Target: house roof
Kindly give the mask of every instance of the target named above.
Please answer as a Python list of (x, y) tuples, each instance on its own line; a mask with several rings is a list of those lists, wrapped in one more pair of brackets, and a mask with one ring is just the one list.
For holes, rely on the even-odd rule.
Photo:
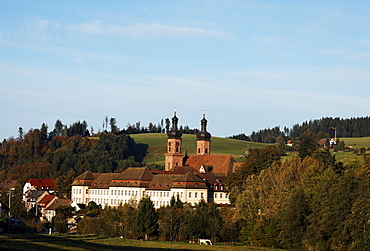
[(37, 203), (42, 207), (45, 207), (57, 196), (53, 195), (46, 195)]
[(100, 173), (91, 183), (91, 188), (100, 188), (98, 189), (106, 188), (108, 189), (112, 181), (113, 180), (117, 178), (120, 174), (121, 173)]
[(37, 190), (30, 190), (27, 195), (26, 198), (27, 196), (27, 201), (34, 201), (41, 196), (46, 193), (47, 195), (48, 193), (47, 191)]
[(111, 186), (122, 187), (148, 187), (149, 184), (152, 180), (155, 175), (147, 168), (146, 167), (142, 168), (136, 167), (131, 167), (116, 176), (112, 181)]
[(326, 144), (326, 142), (328, 139), (327, 138), (323, 138), (318, 141), (318, 145), (322, 146)]
[(228, 173), (233, 171), (233, 167), (236, 162), (236, 160), (230, 155), (196, 155), (194, 156), (189, 156), (185, 163), (186, 166), (188, 166), (192, 167), (195, 171), (199, 171), (202, 165), (203, 166), (212, 166), (212, 172), (227, 175)]
[(93, 174), (94, 173), (92, 173), (89, 171), (85, 171), (85, 172), (76, 178), (76, 180), (94, 180), (95, 178)]
[(56, 183), (56, 179), (31, 179), (26, 182), (26, 183), (30, 183), (31, 185), (32, 186), (39, 190), (54, 190), (56, 186), (55, 183)]
[(140, 168), (136, 167), (130, 167), (118, 175), (117, 180), (123, 180), (121, 181), (127, 180), (150, 181), (153, 179), (154, 175), (148, 168), (144, 167)]
[(148, 190), (170, 190), (172, 186), (173, 181), (179, 177), (183, 175), (168, 174), (164, 174), (162, 175), (158, 175), (154, 176), (152, 181), (150, 182), (148, 186)]
[(69, 205), (72, 201), (71, 199), (57, 199), (53, 201), (53, 202), (46, 206), (45, 210), (54, 210), (59, 206), (65, 206)]

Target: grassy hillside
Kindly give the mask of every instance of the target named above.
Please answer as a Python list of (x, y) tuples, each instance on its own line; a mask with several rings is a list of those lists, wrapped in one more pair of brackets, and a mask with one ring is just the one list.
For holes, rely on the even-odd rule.
[[(213, 137), (211, 139), (211, 155), (230, 155), (234, 156), (238, 160), (244, 159), (240, 155), (244, 154), (248, 148), (261, 148), (267, 146), (268, 144), (257, 143), (225, 138)], [(136, 143), (143, 143), (149, 145), (148, 154), (144, 161), (148, 163), (154, 163), (158, 164), (163, 165), (164, 161), (164, 155), (163, 155), (166, 151), (167, 139), (167, 135), (163, 133), (146, 133), (142, 134), (131, 134), (130, 136), (135, 139)], [(182, 137), (182, 148), (183, 152), (187, 152), (188, 155), (196, 155), (196, 136), (194, 135), (184, 134)]]
[(351, 146), (355, 148), (360, 149), (361, 147), (365, 147), (367, 149), (369, 146), (370, 148), (370, 137), (362, 137), (360, 138), (339, 138), (339, 140), (344, 141), (346, 145), (347, 146)]

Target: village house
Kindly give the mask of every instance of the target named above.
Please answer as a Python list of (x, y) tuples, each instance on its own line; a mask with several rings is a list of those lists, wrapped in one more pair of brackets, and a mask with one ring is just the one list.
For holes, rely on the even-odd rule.
[(56, 180), (54, 179), (29, 179), (25, 184), (23, 187), (23, 201), (27, 212), (33, 208), (35, 208), (38, 202), (43, 199), (46, 195), (52, 195), (55, 193), (56, 189), (56, 184), (55, 186)]
[(182, 201), (190, 205), (195, 205), (203, 198), (207, 203), (226, 204), (230, 204), (227, 193), (226, 180), (228, 174), (234, 171), (238, 163), (231, 155), (211, 155), (211, 134), (206, 130), (207, 122), (204, 115), (201, 121), (201, 129), (197, 134), (196, 155), (192, 156), (186, 156), (182, 151), (182, 134), (178, 128), (178, 119), (175, 112), (172, 122), (172, 127), (167, 133), (167, 152), (164, 153), (165, 159), (165, 166), (164, 171), (152, 171), (145, 167), (132, 167), (127, 169), (121, 173), (92, 173), (88, 171), (75, 178), (72, 184), (71, 198), (75, 203), (88, 204), (91, 200), (102, 207), (109, 206), (115, 206), (126, 203), (137, 204), (143, 196), (149, 196), (153, 202), (156, 208), (169, 205), (172, 197), (178, 198)]

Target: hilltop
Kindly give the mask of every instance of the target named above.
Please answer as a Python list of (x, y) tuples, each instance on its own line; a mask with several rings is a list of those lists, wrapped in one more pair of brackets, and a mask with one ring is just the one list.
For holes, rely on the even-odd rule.
[[(243, 155), (247, 149), (260, 148), (265, 147), (272, 144), (264, 143), (259, 143), (234, 139), (217, 137), (212, 137), (212, 145), (211, 154), (216, 155), (232, 155), (237, 161), (243, 161), (244, 159)], [(135, 140), (137, 144), (145, 144), (149, 145), (147, 155), (143, 161), (147, 163), (155, 163), (163, 166), (164, 158), (164, 154), (166, 151), (166, 141), (167, 135), (164, 133), (142, 133), (140, 134), (129, 134)], [(361, 147), (368, 148), (370, 147), (370, 137), (360, 137), (356, 138), (340, 138), (340, 140), (345, 142), (346, 146), (350, 146), (354, 148), (360, 149)], [(182, 138), (183, 140), (183, 150), (187, 152), (188, 155), (193, 155), (197, 153), (195, 151), (196, 147), (196, 136), (191, 134), (183, 134)], [(351, 152), (338, 152), (335, 159), (340, 160), (347, 157), (352, 157), (355, 155)], [(289, 152), (288, 156), (296, 155), (296, 152)]]
[[(215, 137), (211, 137), (212, 142), (211, 153), (213, 155), (232, 155), (236, 159), (240, 161), (244, 159), (241, 155), (245, 154), (245, 150), (253, 148), (262, 148), (268, 145), (268, 144), (225, 138)], [(167, 134), (163, 133), (144, 133), (140, 134), (130, 134), (137, 144), (146, 144), (149, 146), (147, 155), (144, 159), (144, 162), (149, 163), (154, 163), (158, 164), (163, 165), (164, 159), (164, 155), (163, 155), (166, 151)], [(183, 134), (182, 139), (182, 146), (183, 150), (187, 152), (188, 155), (195, 155), (196, 145), (196, 136), (192, 134)]]

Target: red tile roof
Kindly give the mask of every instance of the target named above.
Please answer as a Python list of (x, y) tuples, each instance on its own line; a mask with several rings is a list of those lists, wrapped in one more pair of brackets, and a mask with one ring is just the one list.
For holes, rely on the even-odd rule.
[(232, 172), (234, 167), (234, 163), (236, 163), (236, 160), (230, 155), (196, 155), (194, 156), (189, 156), (187, 160), (186, 161), (185, 165), (191, 167), (195, 170), (194, 171), (198, 172), (202, 165), (205, 166), (211, 167), (212, 169), (211, 171), (214, 173), (227, 175), (228, 173)]
[(38, 190), (55, 190), (56, 186), (56, 179), (31, 179), (26, 182), (27, 183), (29, 183)]
[(53, 195), (46, 195), (38, 202), (39, 206), (44, 207), (45, 207), (57, 196)]

